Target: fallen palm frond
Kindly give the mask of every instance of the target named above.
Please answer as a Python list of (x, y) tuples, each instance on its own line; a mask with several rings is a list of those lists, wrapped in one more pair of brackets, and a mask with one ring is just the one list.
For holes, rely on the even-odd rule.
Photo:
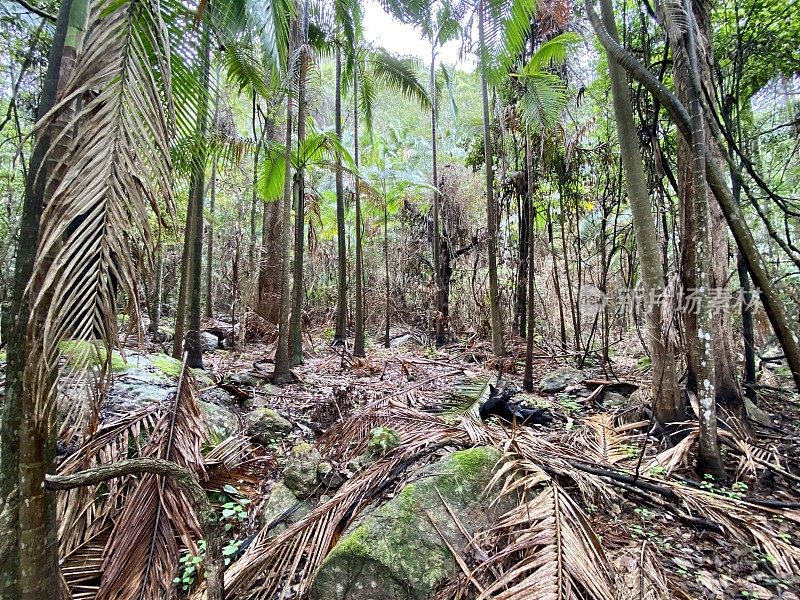
[(614, 562), (616, 569), (616, 585), (619, 600), (670, 600), (676, 597), (674, 585), (669, 579), (658, 559), (651, 543), (644, 541), (639, 548), (628, 548), (619, 555)]
[(592, 460), (599, 463), (615, 464), (630, 458), (625, 445), (630, 443), (628, 436), (621, 434), (615, 427), (613, 417), (607, 413), (600, 413), (589, 417), (583, 421), (586, 427), (580, 429), (575, 437), (575, 441), (583, 446), (588, 452)]
[[(64, 580), (74, 597), (139, 597), (139, 589), (159, 589), (172, 593), (172, 582), (179, 553), (176, 539), (191, 549), (199, 535), (199, 528), (187, 500), (174, 484), (154, 475), (146, 475), (139, 479), (133, 476), (109, 480), (102, 484), (72, 489), (58, 493), (59, 538)], [(204, 469), (200, 448), (205, 435), (191, 374), (184, 369), (173, 401), (146, 406), (132, 414), (104, 425), (60, 465), (58, 475), (70, 475), (102, 465), (109, 465), (128, 458), (166, 458), (202, 476)]]
[[(187, 547), (197, 552), (195, 542), (202, 534), (191, 504), (174, 480), (148, 473), (143, 476), (129, 496), (117, 520), (106, 548), (98, 599), (114, 598), (120, 600), (168, 596), (174, 593), (172, 582), (178, 563), (179, 553), (178, 538)], [(194, 380), (184, 364), (172, 409), (163, 413), (153, 436), (143, 450), (143, 454), (169, 460), (201, 476), (204, 472), (201, 445), (205, 437), (205, 430), (196, 398)]]

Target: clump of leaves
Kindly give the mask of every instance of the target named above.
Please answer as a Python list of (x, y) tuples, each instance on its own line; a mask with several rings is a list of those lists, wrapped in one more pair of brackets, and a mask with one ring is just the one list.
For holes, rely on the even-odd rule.
[(244, 521), (248, 518), (248, 512), (246, 507), (251, 503), (251, 500), (245, 497), (233, 486), (226, 484), (223, 488), (224, 493), (219, 495), (219, 501), (222, 502), (222, 511), (220, 521), (224, 522), (224, 529), (226, 532), (230, 531), (238, 524)]
[(400, 445), (400, 436), (396, 431), (388, 427), (382, 426), (374, 428), (370, 431), (367, 449), (369, 454), (374, 457), (380, 456)]

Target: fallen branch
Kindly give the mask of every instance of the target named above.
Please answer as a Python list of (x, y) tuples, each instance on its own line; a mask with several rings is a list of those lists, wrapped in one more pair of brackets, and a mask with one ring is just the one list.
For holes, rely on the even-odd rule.
[(110, 464), (102, 465), (70, 475), (46, 475), (46, 487), (51, 490), (66, 490), (98, 484), (119, 477), (149, 473), (169, 477), (181, 488), (192, 505), (201, 525), (206, 542), (205, 575), (208, 591), (208, 600), (224, 600), (223, 561), (220, 538), (217, 527), (218, 517), (213, 510), (206, 493), (192, 473), (173, 462), (161, 459), (126, 459)]

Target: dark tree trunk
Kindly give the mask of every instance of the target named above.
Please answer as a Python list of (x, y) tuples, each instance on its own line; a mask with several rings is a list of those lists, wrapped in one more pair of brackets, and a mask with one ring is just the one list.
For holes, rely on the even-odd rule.
[[(347, 337), (347, 315), (348, 311), (347, 292), (347, 258), (344, 187), (341, 157), (337, 157), (335, 179), (336, 201), (337, 243), (337, 309), (333, 345), (343, 345)], [(335, 78), (335, 132), (340, 141), (342, 136), (342, 68), (341, 51), (337, 46), (336, 55)]]

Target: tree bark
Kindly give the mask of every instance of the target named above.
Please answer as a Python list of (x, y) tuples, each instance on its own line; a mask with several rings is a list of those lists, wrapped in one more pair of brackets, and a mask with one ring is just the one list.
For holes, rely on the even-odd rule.
[[(775, 290), (764, 260), (752, 235), (751, 228), (746, 221), (734, 199), (721, 168), (713, 157), (707, 154), (705, 158), (708, 183), (741, 252), (753, 281), (760, 292), (760, 298), (778, 340), (784, 352), (796, 386), (800, 389), (800, 345), (794, 335), (780, 300)], [(609, 36), (596, 14), (590, 0), (586, 0), (587, 13), (601, 43), (609, 54), (615, 58), (631, 76), (653, 94), (667, 110), (684, 138), (691, 139), (690, 118), (684, 106), (655, 76)], [(714, 137), (719, 137), (711, 126)]]
[[(295, 195), (295, 218), (292, 302), (289, 335), (289, 350), (291, 366), (303, 364), (302, 330), (303, 298), (304, 291), (303, 282), (305, 221), (305, 181), (304, 166), (299, 162), (295, 176), (295, 184), (297, 188)], [(306, 92), (308, 64), (308, 56), (304, 49), (299, 58), (300, 62), (298, 92), (297, 140), (298, 153), (305, 140), (306, 124), (308, 107), (306, 97)], [(305, 37), (305, 21), (308, 16), (304, 15), (301, 28)], [(307, 41), (303, 39), (301, 42), (304, 47)]]
[[(337, 240), (337, 308), (333, 346), (345, 345), (347, 337), (347, 259), (344, 188), (342, 164), (341, 157), (337, 155), (335, 177), (336, 204)], [(342, 68), (341, 49), (337, 46), (336, 53), (335, 76), (335, 132), (338, 139), (342, 139)]]
[[(21, 595), (20, 578), (20, 551), (21, 523), (17, 499), (21, 497), (27, 500), (25, 488), (31, 485), (20, 485), (20, 469), (23, 456), (21, 445), (21, 429), (31, 427), (23, 421), (25, 406), (33, 401), (25, 395), (24, 377), (29, 350), (26, 332), (30, 318), (29, 298), (26, 291), (32, 276), (38, 244), (40, 219), (46, 196), (50, 162), (46, 157), (53, 139), (58, 136), (57, 124), (66, 122), (64, 117), (41, 131), (35, 140), (26, 177), (20, 228), (20, 242), (15, 261), (8, 336), (5, 393), (0, 434), (0, 512), (3, 516), (1, 534), (7, 541), (0, 555), (0, 598), (17, 598)], [(37, 111), (39, 118), (45, 115), (55, 106), (58, 92), (73, 72), (76, 59), (82, 45), (88, 14), (88, 3), (84, 0), (64, 0), (60, 6), (52, 43), (49, 54), (47, 70)], [(28, 550), (38, 554), (37, 559), (45, 561), (57, 553), (53, 531), (45, 531), (47, 544), (43, 544), (43, 536), (37, 540), (37, 547)], [(34, 576), (44, 574), (39, 583), (46, 587), (56, 585), (54, 573), (43, 570), (30, 575), (24, 583), (28, 587), (35, 583)], [(53, 507), (44, 505), (42, 517)], [(27, 551), (21, 560), (28, 561), (32, 558)], [(49, 465), (42, 464), (40, 469), (45, 470)], [(23, 438), (28, 431), (22, 431)]]
[(187, 228), (187, 234), (191, 235), (190, 242), (189, 264), (185, 266), (187, 272), (187, 284), (186, 291), (187, 307), (186, 311), (187, 329), (185, 339), (186, 351), (188, 355), (187, 363), (190, 368), (203, 368), (202, 349), (200, 334), (202, 279), (201, 273), (203, 246), (203, 210), (205, 191), (205, 175), (208, 147), (207, 137), (208, 131), (208, 111), (210, 83), (211, 45), (211, 33), (208, 25), (204, 25), (201, 44), (201, 74), (203, 86), (203, 94), (197, 124), (197, 155), (194, 159), (189, 194), (192, 221), (191, 228)]
[(359, 116), (358, 93), (359, 78), (358, 69), (358, 56), (355, 57), (353, 71), (354, 134), (354, 160), (356, 171), (354, 179), (355, 216), (355, 336), (353, 354), (359, 357), (365, 356), (365, 333), (363, 297), (363, 280), (362, 217), (360, 193), (360, 181), (358, 170), (360, 164), (359, 153)]
[[(490, 126), (490, 120), (487, 77), (484, 58), (480, 67), (483, 119), (484, 154), (486, 175), (486, 197), (489, 273), (489, 289), (492, 347), (494, 356), (500, 357), (505, 356), (499, 300), (499, 293), (497, 267), (497, 218), (494, 194), (494, 180), (492, 142)], [(486, 8), (484, 0), (480, 1), (478, 8), (478, 20), (479, 42), (481, 49), (485, 54), (485, 14)]]
[(527, 173), (527, 201), (526, 205), (528, 209), (527, 222), (527, 256), (526, 283), (527, 291), (526, 340), (525, 363), (523, 379), (523, 387), (525, 391), (532, 392), (534, 387), (533, 374), (533, 352), (535, 328), (534, 323), (535, 312), (534, 251), (534, 241), (536, 214), (534, 199), (533, 164), (532, 149), (530, 141), (530, 131), (526, 131), (525, 136), (526, 169)]
[[(282, 259), (280, 280), (281, 284), (279, 326), (278, 338), (276, 344), (274, 379), (275, 383), (286, 383), (291, 379), (289, 359), (289, 323), (290, 301), (289, 271), (290, 253), (290, 245), (284, 242)], [(286, 242), (291, 228), (292, 182), (292, 145), (293, 101), (291, 92), (287, 92), (286, 99), (285, 163), (281, 235)], [(294, 52), (294, 40), (297, 30), (296, 19), (292, 25), (288, 57), (292, 56)]]
[[(215, 210), (217, 182), (218, 152), (214, 152), (212, 156), (209, 196), (209, 210), (208, 233), (206, 253), (206, 271), (205, 292), (204, 313), (205, 317), (210, 319), (213, 315), (213, 270)], [(215, 95), (213, 125), (216, 129), (219, 117), (219, 88), (218, 86)], [(219, 74), (217, 74), (217, 79), (219, 82)]]
[[(662, 319), (660, 299), (664, 289), (664, 278), (654, 218), (652, 211), (633, 114), (628, 84), (625, 72), (612, 55), (608, 55), (609, 71), (612, 84), (612, 98), (623, 166), (636, 241), (642, 270), (642, 280), (646, 302), (649, 338), (652, 363), (652, 390), (654, 413), (661, 424), (682, 421), (685, 417), (677, 380), (674, 350)], [(601, 12), (604, 25), (613, 39), (617, 36), (611, 0), (601, 0)]]

